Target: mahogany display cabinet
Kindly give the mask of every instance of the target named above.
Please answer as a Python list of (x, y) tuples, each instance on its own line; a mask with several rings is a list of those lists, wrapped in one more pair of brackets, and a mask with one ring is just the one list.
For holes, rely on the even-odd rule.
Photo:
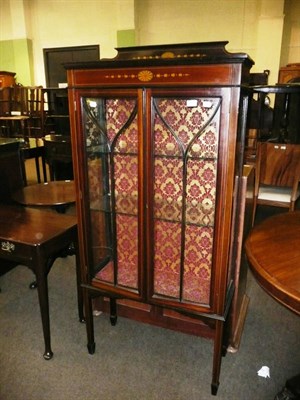
[[(245, 130), (248, 98), (247, 86), (253, 61), (245, 54), (226, 52), (226, 42), (204, 43), (117, 48), (118, 55), (113, 59), (67, 65), (73, 164), (77, 195), (77, 210), (86, 322), (89, 353), (95, 352), (92, 300), (96, 295), (101, 297), (104, 310), (109, 305), (111, 323), (116, 324), (117, 314), (165, 327), (213, 339), (214, 347), (212, 381), (212, 393), (217, 394), (222, 353), (227, 346), (238, 319), (237, 314), (232, 318), (232, 305), (235, 293), (239, 292), (237, 252), (242, 247), (239, 232), (242, 198)], [(239, 313), (242, 307), (235, 307), (235, 313)]]

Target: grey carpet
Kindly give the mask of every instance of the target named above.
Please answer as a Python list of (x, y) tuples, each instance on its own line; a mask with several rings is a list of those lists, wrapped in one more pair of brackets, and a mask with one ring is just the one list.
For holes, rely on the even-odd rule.
[[(25, 266), (19, 266), (0, 277), (0, 365), (0, 400), (7, 400), (156, 400), (203, 400), (215, 398), (221, 400), (272, 400), (288, 378), (300, 372), (300, 318), (267, 296), (249, 274), (248, 294), (251, 299), (240, 349), (236, 354), (229, 353), (223, 358), (218, 397), (210, 396), (212, 360), (212, 341), (163, 329), (121, 318), (114, 328), (105, 314), (95, 318), (96, 353), (90, 356), (87, 351), (85, 325), (78, 323), (75, 281), (75, 257), (56, 260), (49, 277), (49, 289), (53, 359), (47, 362), (42, 358), (43, 348), (42, 330), (36, 291), (27, 289), (34, 275)], [(257, 372), (264, 364), (270, 368), (270, 378), (258, 377)]]

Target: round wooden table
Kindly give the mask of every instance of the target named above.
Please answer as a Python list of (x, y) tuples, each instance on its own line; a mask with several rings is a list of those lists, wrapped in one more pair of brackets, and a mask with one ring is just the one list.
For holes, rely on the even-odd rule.
[(66, 180), (68, 181), (53, 181), (32, 185), (26, 186), (20, 190), (17, 191), (12, 194), (12, 199), (21, 204), (29, 206), (64, 206), (75, 202), (75, 188), (74, 181)]
[(300, 211), (294, 212), (287, 212), (270, 217), (252, 229), (246, 241), (245, 246), (246, 254), (252, 271), (256, 279), (265, 291), (279, 302), (300, 316)]

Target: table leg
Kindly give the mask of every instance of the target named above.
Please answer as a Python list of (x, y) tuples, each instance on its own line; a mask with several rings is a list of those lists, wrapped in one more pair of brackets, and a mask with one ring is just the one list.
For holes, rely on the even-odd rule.
[(27, 186), (27, 179), (26, 170), (25, 163), (25, 159), (21, 154), (21, 167), (22, 175), (24, 186)]
[(43, 354), (44, 359), (49, 360), (53, 357), (53, 353), (51, 349), (50, 328), (49, 306), (48, 291), (48, 284), (47, 280), (48, 268), (48, 260), (41, 255), (41, 252), (38, 248), (35, 263), (35, 271), (37, 282), (37, 286), (41, 317), (43, 329), (45, 348), (44, 356)]

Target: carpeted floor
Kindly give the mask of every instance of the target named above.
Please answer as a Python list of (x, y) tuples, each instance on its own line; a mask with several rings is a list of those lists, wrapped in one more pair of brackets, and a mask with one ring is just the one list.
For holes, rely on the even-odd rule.
[[(85, 325), (78, 322), (77, 312), (74, 256), (56, 261), (49, 276), (52, 346), (54, 357), (51, 361), (45, 361), (42, 356), (43, 350), (42, 330), (36, 291), (27, 289), (34, 275), (25, 266), (19, 266), (0, 277), (0, 361), (0, 400), (132, 400), (136, 399), (151, 400), (160, 399), (169, 400), (204, 400), (214, 398), (210, 393), (212, 358), (212, 342), (207, 340), (119, 318), (117, 325), (112, 327), (107, 316), (103, 315), (95, 318), (96, 354), (89, 355), (86, 348)], [(300, 319), (265, 294), (250, 275), (248, 289), (250, 304), (240, 349), (236, 354), (228, 353), (222, 363), (220, 385), (217, 398), (221, 400), (272, 400), (287, 378), (300, 372)], [(258, 377), (257, 372), (264, 364), (270, 368), (270, 378)]]

